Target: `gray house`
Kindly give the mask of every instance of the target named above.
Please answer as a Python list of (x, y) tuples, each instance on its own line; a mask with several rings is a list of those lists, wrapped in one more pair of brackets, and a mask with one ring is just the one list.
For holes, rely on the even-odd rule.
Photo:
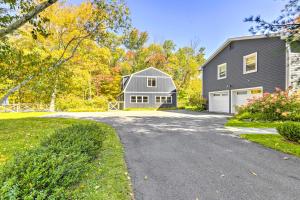
[(273, 93), (276, 87), (286, 89), (291, 85), (295, 90), (300, 88), (300, 54), (292, 52), (290, 47), (280, 36), (248, 36), (246, 37), (241, 37), (228, 39), (206, 62), (199, 70), (202, 70), (203, 86), (203, 95), (208, 101), (208, 107), (209, 111), (214, 112), (235, 113), (237, 107), (246, 104), (250, 98), (256, 96), (261, 96), (264, 92)]
[(129, 108), (160, 108), (177, 107), (177, 98), (176, 87), (173, 81), (171, 76), (153, 67), (150, 67), (143, 70), (124, 77), (122, 79), (122, 92), (118, 100), (124, 102), (123, 107), (124, 109)]

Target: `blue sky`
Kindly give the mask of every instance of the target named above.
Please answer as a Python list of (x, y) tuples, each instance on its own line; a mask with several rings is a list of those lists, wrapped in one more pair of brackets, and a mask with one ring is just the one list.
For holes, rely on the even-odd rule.
[[(213, 53), (227, 38), (239, 36), (250, 35), (248, 30), (251, 24), (243, 22), (243, 19), (251, 15), (261, 15), (264, 19), (271, 20), (278, 16), (286, 0), (125, 0), (130, 8), (133, 26), (142, 31), (148, 31), (150, 38), (149, 43), (154, 42), (161, 43), (168, 38), (172, 40), (177, 44), (177, 48), (189, 45), (191, 40), (198, 41), (200, 46), (206, 47), (206, 57)], [(68, 0), (77, 4), (82, 0)]]

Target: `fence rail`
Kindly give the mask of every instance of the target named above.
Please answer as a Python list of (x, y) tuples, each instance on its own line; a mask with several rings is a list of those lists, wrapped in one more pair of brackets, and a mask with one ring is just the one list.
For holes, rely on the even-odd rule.
[(0, 105), (0, 112), (25, 112), (40, 111), (38, 112), (45, 111), (49, 111), (49, 105), (43, 104), (35, 104), (25, 103), (22, 103), (18, 104), (14, 104), (4, 105)]
[(108, 105), (108, 110), (110, 111), (119, 110), (123, 110), (124, 108), (124, 102), (122, 101), (112, 101), (114, 102), (109, 102)]

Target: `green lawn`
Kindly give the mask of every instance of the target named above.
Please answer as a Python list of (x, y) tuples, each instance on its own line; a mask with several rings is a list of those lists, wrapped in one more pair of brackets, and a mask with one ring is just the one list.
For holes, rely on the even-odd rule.
[(164, 111), (171, 110), (175, 110), (178, 108), (174, 107), (169, 107), (171, 108), (127, 108), (123, 110), (126, 111)]
[(43, 116), (47, 114), (51, 114), (52, 113), (44, 112), (21, 112), (19, 113), (0, 113), (0, 119), (16, 119), (21, 118), (36, 117)]
[[(127, 174), (126, 163), (125, 165), (123, 148), (117, 135), (114, 129), (110, 127), (110, 132), (104, 142), (101, 153), (98, 158), (92, 163), (92, 167), (86, 175), (86, 178), (83, 180), (73, 189), (80, 194), (81, 199), (96, 199), (125, 200), (131, 199), (131, 189)], [(0, 113), (0, 166), (13, 157), (14, 154), (27, 149), (33, 148), (38, 145), (42, 138), (52, 134), (54, 130), (70, 126), (79, 123), (84, 124), (90, 122), (87, 120), (67, 119), (53, 118), (36, 118), (32, 116), (41, 116), (48, 113)], [(105, 126), (109, 125), (101, 124)]]
[(283, 122), (267, 122), (251, 121), (242, 121), (235, 119), (231, 119), (224, 125), (226, 126), (241, 127), (258, 128), (275, 128), (280, 124)]
[(300, 144), (290, 142), (285, 140), (281, 135), (263, 134), (244, 134), (240, 136), (240, 137), (262, 145), (268, 147), (282, 152), (300, 157)]

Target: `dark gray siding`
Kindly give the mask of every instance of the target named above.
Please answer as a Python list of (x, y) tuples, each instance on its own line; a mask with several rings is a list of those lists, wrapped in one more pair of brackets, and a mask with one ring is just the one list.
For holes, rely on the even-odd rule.
[[(208, 92), (214, 91), (227, 90), (227, 85), (231, 85), (231, 89), (248, 88), (250, 87), (263, 86), (263, 92), (273, 92), (275, 87), (285, 89), (286, 63), (286, 55), (285, 53), (286, 49), (285, 42), (279, 38), (265, 38), (259, 39), (237, 41), (233, 42), (224, 49), (203, 68), (203, 96), (208, 99)], [(247, 74), (243, 74), (243, 56), (250, 54), (256, 52), (257, 52), (257, 59), (258, 65), (257, 72)], [(217, 65), (227, 62), (227, 78), (225, 79), (217, 80)]]
[[(124, 97), (125, 103), (125, 108), (164, 108), (173, 107), (177, 107), (177, 98), (176, 93), (125, 93)], [(133, 96), (148, 96), (149, 102), (150, 103), (130, 103), (130, 96)], [(155, 101), (155, 97), (158, 96), (172, 96), (172, 104), (164, 104), (156, 103)]]

